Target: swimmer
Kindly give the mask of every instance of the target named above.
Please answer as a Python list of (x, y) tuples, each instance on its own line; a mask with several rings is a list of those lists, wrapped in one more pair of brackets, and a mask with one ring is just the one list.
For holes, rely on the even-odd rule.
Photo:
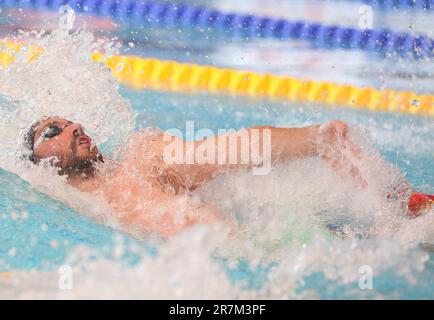
[[(36, 164), (44, 162), (58, 169), (59, 174), (65, 176), (67, 182), (80, 191), (103, 196), (114, 212), (118, 213), (117, 219), (123, 224), (139, 226), (142, 230), (156, 233), (162, 236), (171, 236), (188, 227), (198, 223), (212, 223), (224, 219), (219, 210), (210, 204), (203, 203), (191, 196), (191, 191), (220, 174), (239, 168), (254, 168), (258, 163), (236, 164), (189, 164), (183, 163), (169, 164), (164, 159), (164, 149), (168, 141), (175, 141), (182, 144), (186, 153), (193, 152), (204, 141), (217, 148), (217, 137), (208, 137), (201, 141), (188, 142), (159, 131), (144, 130), (134, 134), (127, 144), (122, 160), (115, 162), (104, 157), (80, 124), (58, 117), (44, 117), (32, 125), (24, 137), (24, 144), (28, 151), (26, 158)], [(278, 128), (267, 126), (260, 126), (246, 129), (250, 135), (255, 130), (271, 132), (271, 163), (274, 164), (293, 159), (309, 157), (321, 157), (336, 171), (351, 178), (363, 189), (368, 183), (361, 175), (353, 159), (360, 159), (363, 155), (359, 148), (351, 140), (348, 133), (348, 125), (341, 121), (336, 120), (320, 125), (316, 125), (300, 128)], [(386, 197), (399, 197), (406, 193), (406, 209), (411, 217), (415, 217), (426, 211), (434, 200), (433, 196), (416, 193), (411, 194), (409, 184), (405, 184)], [(233, 149), (227, 148), (226, 153), (236, 152), (236, 159), (241, 159), (240, 148)], [(226, 133), (229, 137), (238, 133)]]

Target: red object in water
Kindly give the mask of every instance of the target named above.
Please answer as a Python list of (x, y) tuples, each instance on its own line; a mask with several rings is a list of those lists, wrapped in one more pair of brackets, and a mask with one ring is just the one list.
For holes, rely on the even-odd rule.
[(421, 193), (412, 193), (409, 199), (408, 208), (410, 212), (410, 215), (415, 216), (419, 216), (422, 212), (423, 211), (430, 209), (434, 200), (434, 195), (430, 195)]

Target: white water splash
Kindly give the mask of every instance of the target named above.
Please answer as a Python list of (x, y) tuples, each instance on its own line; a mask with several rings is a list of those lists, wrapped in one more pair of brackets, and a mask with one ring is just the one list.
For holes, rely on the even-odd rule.
[[(155, 257), (144, 256), (139, 263), (129, 266), (119, 260), (110, 260), (100, 257), (99, 253), (84, 247), (77, 247), (64, 264), (72, 269), (71, 275), (72, 283), (70, 290), (63, 290), (59, 285), (60, 276), (57, 269), (43, 272), (14, 271), (7, 275), (0, 276), (0, 298), (35, 299), (114, 299), (258, 299), (319, 298), (319, 292), (296, 292), (297, 287), (303, 286), (304, 277), (320, 271), (333, 286), (350, 285), (349, 291), (362, 298), (366, 293), (359, 289), (357, 285), (360, 276), (359, 269), (361, 265), (369, 265), (373, 270), (374, 277), (378, 277), (386, 272), (393, 272), (395, 276), (402, 278), (411, 283), (418, 280), (413, 275), (423, 270), (428, 257), (427, 253), (420, 251), (409, 251), (408, 248), (389, 240), (370, 242), (363, 242), (359, 240), (347, 240), (339, 243), (319, 238), (312, 245), (285, 249), (285, 255), (279, 264), (270, 270), (259, 289), (248, 287), (245, 283), (231, 281), (219, 263), (211, 257), (214, 250), (223, 240), (217, 231), (200, 226), (184, 232), (161, 245), (159, 255)], [(381, 293), (377, 292), (377, 297), (381, 297)], [(398, 290), (392, 294), (400, 294)]]
[[(116, 146), (122, 146), (134, 129), (134, 115), (130, 103), (119, 94), (118, 85), (110, 70), (102, 64), (90, 61), (91, 53), (98, 49), (103, 49), (109, 53), (115, 53), (110, 44), (95, 40), (92, 33), (82, 30), (71, 35), (65, 30), (56, 30), (48, 35), (35, 32), (23, 33), (13, 41), (26, 43), (15, 58), (15, 62), (11, 66), (0, 70), (0, 104), (0, 132), (2, 153), (0, 157), (0, 166), (4, 169), (16, 173), (40, 190), (68, 204), (79, 211), (87, 213), (98, 221), (108, 222), (110, 215), (105, 213), (110, 212), (104, 201), (79, 192), (65, 183), (62, 177), (58, 176), (54, 170), (34, 166), (21, 160), (23, 136), (30, 125), (44, 116), (55, 115), (66, 118), (72, 121), (81, 123), (97, 144), (101, 146), (104, 152), (113, 153)], [(27, 63), (27, 51), (30, 46), (43, 48), (43, 55), (31, 63)]]

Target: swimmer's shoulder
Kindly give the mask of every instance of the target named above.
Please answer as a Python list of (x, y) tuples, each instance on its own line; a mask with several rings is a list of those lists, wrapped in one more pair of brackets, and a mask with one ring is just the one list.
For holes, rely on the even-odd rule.
[(129, 142), (130, 145), (137, 145), (152, 144), (161, 140), (164, 134), (162, 130), (160, 128), (156, 127), (146, 127), (148, 128), (143, 128), (136, 132), (130, 137)]
[(134, 134), (130, 140), (135, 145), (139, 144), (143, 147), (148, 146), (157, 146), (162, 147), (169, 142), (171, 142), (175, 139), (179, 141), (183, 141), (183, 139), (171, 134), (164, 131), (157, 127), (148, 127), (140, 130)]
[(126, 159), (136, 158), (144, 159), (162, 155), (164, 146), (163, 142), (165, 134), (160, 128), (156, 127), (148, 127), (140, 130), (135, 133), (131, 136), (127, 145), (126, 152)]

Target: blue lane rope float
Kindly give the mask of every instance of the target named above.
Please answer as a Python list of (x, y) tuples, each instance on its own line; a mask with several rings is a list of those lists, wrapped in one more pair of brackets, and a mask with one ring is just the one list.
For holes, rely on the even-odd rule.
[(384, 9), (396, 9), (405, 8), (403, 9), (409, 8), (420, 9), (426, 11), (434, 9), (434, 0), (355, 0), (366, 4), (380, 7)]
[(205, 8), (167, 2), (124, 0), (0, 0), (0, 6), (23, 7), (38, 9), (58, 10), (61, 5), (67, 4), (77, 12), (109, 17), (126, 21), (133, 21), (159, 27), (189, 27), (205, 29), (219, 30), (249, 37), (260, 37), (275, 38), (283, 40), (288, 39), (308, 41), (319, 47), (329, 48), (356, 49), (384, 54), (395, 54), (402, 57), (420, 59), (434, 57), (434, 40), (424, 35), (418, 35), (414, 36), (405, 32), (397, 33), (387, 29), (378, 30), (374, 29), (363, 30), (350, 27), (342, 27), (335, 25), (324, 25), (317, 23), (310, 23), (303, 21), (292, 21), (267, 17), (258, 17), (250, 14), (224, 13), (214, 9)]

